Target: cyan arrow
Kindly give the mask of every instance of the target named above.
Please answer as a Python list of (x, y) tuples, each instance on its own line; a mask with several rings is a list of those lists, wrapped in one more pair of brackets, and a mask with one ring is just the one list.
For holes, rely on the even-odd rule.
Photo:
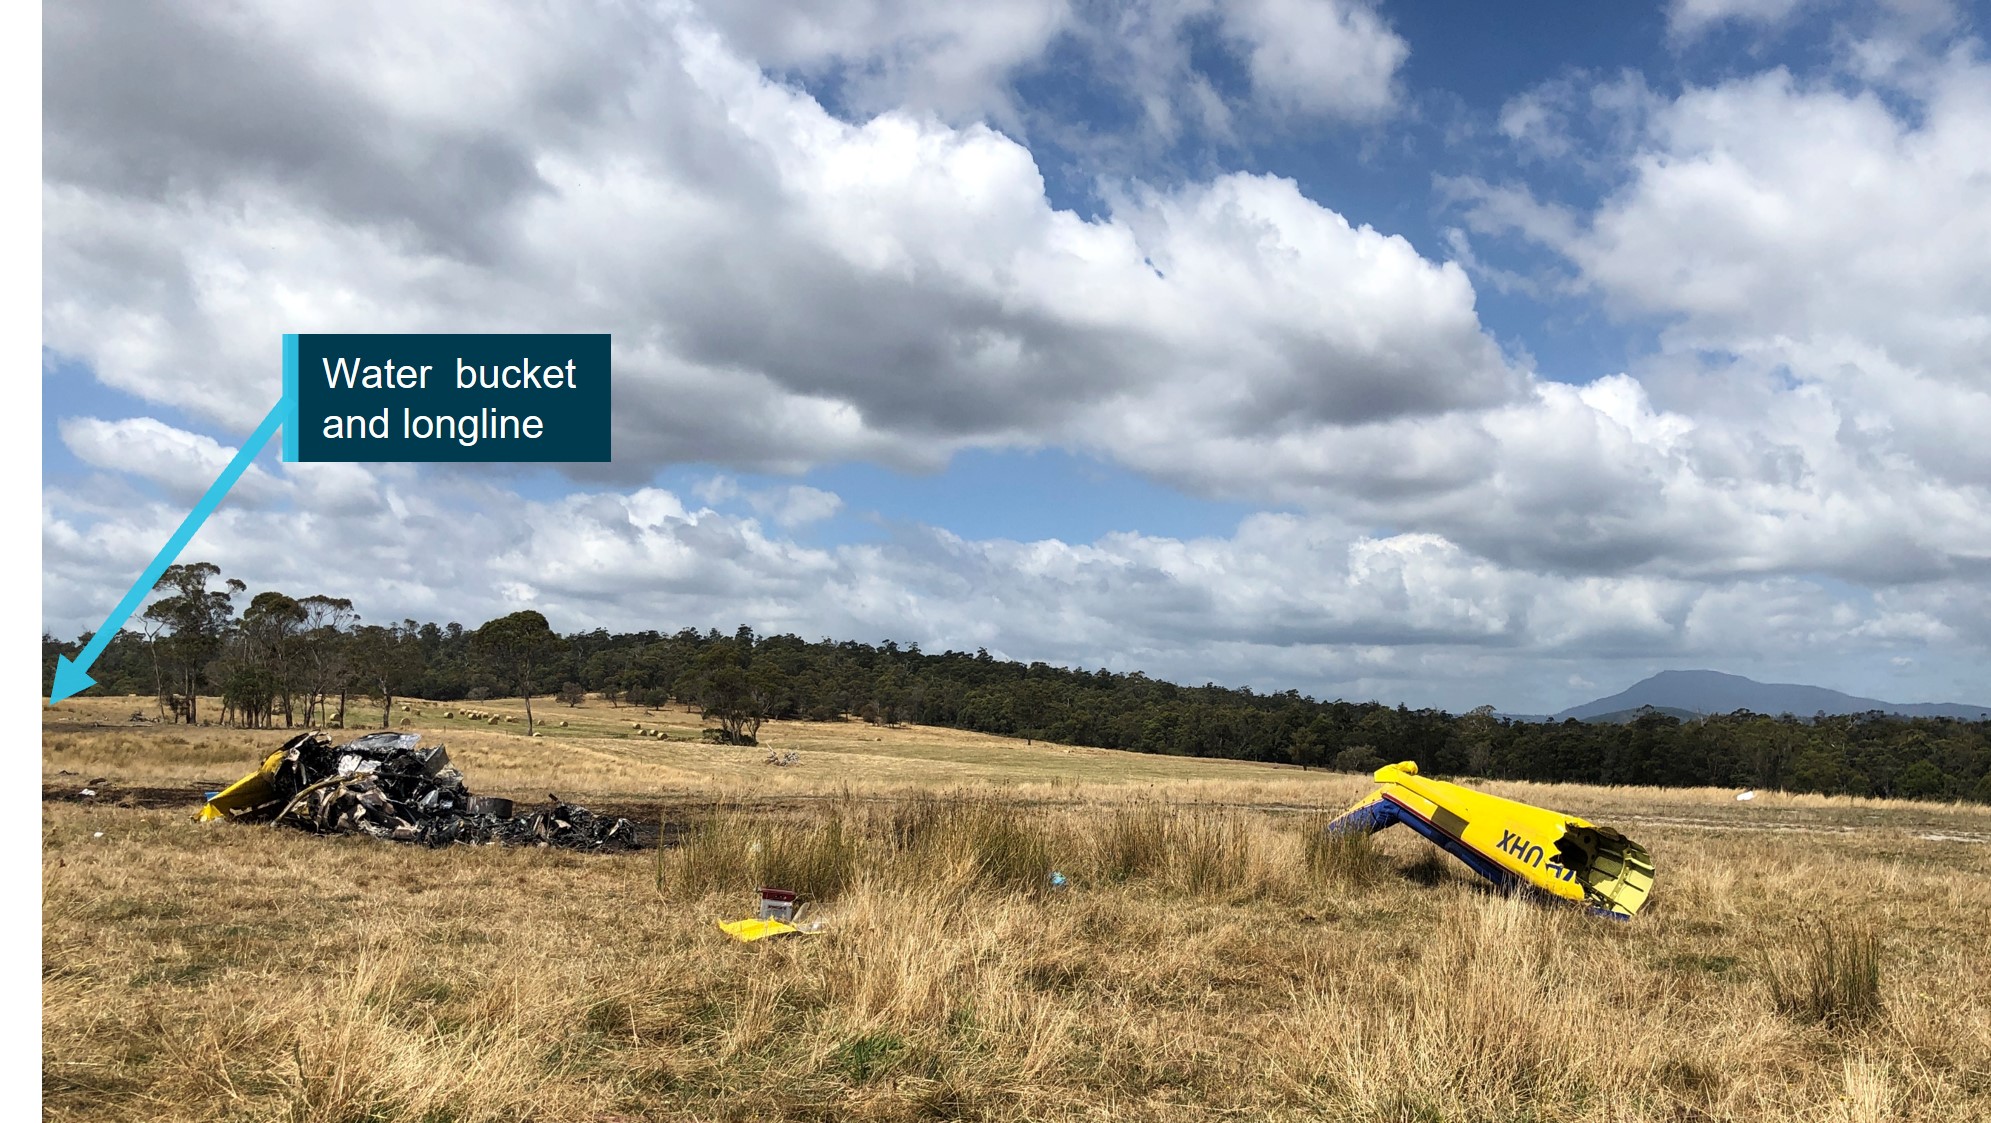
[(48, 705), (52, 705), (95, 684), (87, 671), (164, 573), (279, 428), (287, 412), (288, 399), (280, 399), (144, 571), (74, 661), (59, 656)]

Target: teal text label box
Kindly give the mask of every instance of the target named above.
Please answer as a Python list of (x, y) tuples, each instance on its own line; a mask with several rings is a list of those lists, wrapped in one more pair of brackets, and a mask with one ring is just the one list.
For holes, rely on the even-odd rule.
[(292, 462), (607, 462), (611, 460), (611, 377), (609, 334), (299, 334), (284, 336), (284, 390), (293, 410), (284, 428), (284, 460)]

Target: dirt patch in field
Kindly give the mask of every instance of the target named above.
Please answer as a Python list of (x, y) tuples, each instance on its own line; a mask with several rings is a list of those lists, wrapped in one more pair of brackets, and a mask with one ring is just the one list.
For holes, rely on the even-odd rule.
[(198, 810), (207, 792), (225, 787), (230, 781), (220, 781), (205, 787), (126, 787), (111, 781), (100, 781), (88, 784), (80, 782), (54, 784), (43, 783), (41, 800), (45, 803), (81, 803), (129, 808), (160, 809), (185, 806), (191, 813)]

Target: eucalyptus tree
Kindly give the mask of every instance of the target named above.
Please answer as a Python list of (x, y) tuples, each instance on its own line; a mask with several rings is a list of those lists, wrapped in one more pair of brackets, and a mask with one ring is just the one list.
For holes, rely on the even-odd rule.
[(240, 681), (255, 683), (258, 690), (269, 689), (268, 698), (281, 710), (286, 727), (295, 725), (294, 698), (300, 686), (297, 648), (300, 634), (307, 622), (308, 613), (298, 600), (280, 592), (266, 591), (256, 595), (243, 612), (240, 629), (245, 666), (237, 677)]
[(304, 615), (302, 626), (304, 675), (307, 697), (304, 720), (307, 725), (312, 723), (314, 714), (321, 714), (331, 693), (340, 693), (339, 722), (344, 723), (345, 693), (351, 683), (351, 666), (348, 656), (349, 636), (346, 629), (361, 619), (350, 599), (317, 594), (301, 598), (296, 602)]
[(400, 626), (365, 625), (356, 629), (351, 633), (348, 651), (350, 667), (366, 694), (382, 702), (381, 728), (389, 727), (394, 698), (409, 691), (422, 674), (423, 664), (414, 621), (406, 621)]
[(192, 724), (197, 719), (198, 695), (209, 682), (208, 667), (221, 654), (234, 621), (233, 594), (246, 591), (244, 582), (228, 578), (219, 589), (209, 589), (208, 584), (222, 575), (219, 567), (209, 562), (170, 565), (155, 584), (154, 590), (168, 594), (153, 601), (143, 612), (144, 618), (163, 627), (166, 633), (154, 640), (154, 650), (163, 667), (162, 680), (170, 684), (170, 699), (175, 717)]
[(492, 672), (505, 682), (516, 684), (525, 703), (528, 736), (534, 728), (531, 703), (534, 687), (534, 675), (566, 650), (566, 642), (553, 632), (544, 616), (535, 610), (521, 610), (485, 623), (473, 633), (472, 644)]

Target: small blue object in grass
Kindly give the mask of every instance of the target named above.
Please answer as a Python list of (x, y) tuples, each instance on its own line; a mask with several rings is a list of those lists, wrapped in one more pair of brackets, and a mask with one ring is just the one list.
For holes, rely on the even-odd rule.
[(1066, 885), (1067, 880), (1061, 872), (1053, 871), (1050, 876), (1050, 884), (1053, 889), (1062, 888)]

